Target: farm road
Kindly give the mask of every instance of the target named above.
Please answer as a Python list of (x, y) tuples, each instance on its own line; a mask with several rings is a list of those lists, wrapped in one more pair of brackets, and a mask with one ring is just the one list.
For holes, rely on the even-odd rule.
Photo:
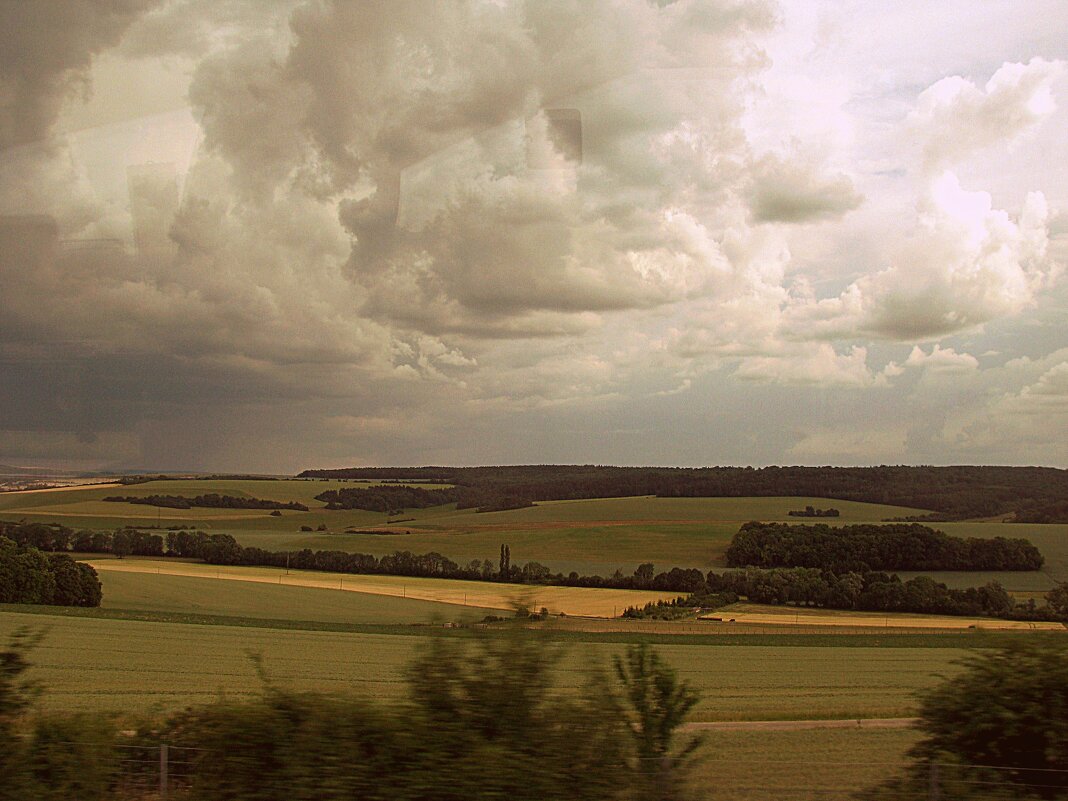
[(919, 718), (868, 718), (864, 719), (800, 720), (751, 721), (696, 722), (685, 724), (680, 728), (685, 731), (717, 730), (722, 731), (789, 731), (819, 729), (902, 729), (911, 728), (918, 722)]

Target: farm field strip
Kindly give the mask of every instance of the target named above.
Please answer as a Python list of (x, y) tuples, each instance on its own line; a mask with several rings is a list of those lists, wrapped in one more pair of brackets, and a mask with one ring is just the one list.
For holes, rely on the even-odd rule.
[(520, 604), (532, 609), (548, 608), (549, 613), (612, 618), (629, 606), (678, 597), (678, 593), (569, 587), (552, 587), (441, 579), (292, 570), (288, 572), (274, 568), (216, 566), (159, 560), (133, 560), (95, 560), (88, 562), (102, 574), (109, 571), (174, 576), (187, 576), (224, 581), (238, 581), (374, 594), (496, 610), (513, 608)]
[(74, 484), (38, 489), (9, 490), (0, 492), (0, 497), (5, 497), (11, 495), (20, 495), (42, 493), (51, 493), (75, 490), (106, 489), (123, 486), (120, 482), (111, 482), (109, 483)]
[(155, 613), (308, 622), (380, 625), (425, 623), (443, 621), (467, 622), (480, 620), (487, 610), (413, 599), (406, 599), (367, 593), (323, 592), (317, 589), (298, 586), (219, 581), (213, 578), (149, 574), (105, 570), (100, 572), (104, 595), (102, 609)]
[[(396, 698), (403, 690), (405, 668), (433, 634), (394, 635), (189, 624), (0, 612), (0, 638), (5, 639), (20, 626), (46, 630), (45, 640), (31, 653), (31, 677), (44, 686), (43, 705), (46, 709), (108, 709), (139, 713), (153, 709), (178, 709), (193, 703), (209, 703), (221, 693), (241, 697), (263, 691), (249, 654), (260, 654), (272, 682), (296, 689), (362, 693), (379, 698)], [(693, 643), (658, 645), (659, 653), (703, 695), (692, 717), (696, 721), (888, 718), (915, 715), (915, 691), (939, 682), (938, 674), (952, 674), (963, 651), (956, 648), (719, 646)], [(611, 658), (625, 648), (620, 642), (600, 642), (593, 636), (568, 649), (561, 667), (560, 686), (568, 691), (581, 691), (593, 671), (610, 668)]]
[(919, 738), (919, 733), (906, 729), (863, 729), (850, 731), (832, 729), (799, 731), (763, 730), (715, 731), (698, 751), (693, 786), (693, 796), (706, 801), (815, 801), (819, 799), (857, 797), (861, 791), (902, 773), (908, 763), (907, 751)]
[(658, 521), (673, 522), (746, 522), (750, 520), (768, 520), (803, 521), (807, 519), (790, 517), (787, 512), (811, 505), (823, 508), (832, 506), (840, 510), (841, 517), (824, 519), (820, 522), (843, 523), (861, 521), (877, 521), (887, 517), (923, 514), (924, 510), (840, 500), (781, 496), (755, 497), (683, 497), (630, 496), (626, 497), (551, 501), (540, 501), (531, 507), (497, 512), (477, 513), (472, 510), (459, 510), (437, 516), (433, 523), (452, 527), (547, 522), (617, 521), (622, 522)]
[[(437, 551), (460, 563), (482, 558), (495, 561), (501, 542), (510, 544), (515, 564), (535, 559), (555, 571), (607, 575), (620, 568), (626, 574), (643, 562), (653, 562), (659, 570), (675, 566), (708, 570), (722, 567), (724, 551), (742, 521), (757, 519), (838, 525), (861, 521), (874, 522), (923, 510), (818, 498), (768, 497), (744, 498), (674, 498), (636, 497), (542, 502), (531, 508), (481, 514), (448, 506), (404, 511), (405, 523), (389, 525), (385, 514), (358, 510), (327, 511), (313, 496), (329, 489), (372, 486), (353, 482), (285, 479), (281, 480), (172, 480), (116, 487), (91, 486), (52, 491), (0, 494), (0, 518), (62, 523), (73, 528), (114, 528), (128, 524), (174, 524), (234, 535), (244, 545), (279, 550), (310, 548), (358, 551), (381, 556), (397, 550)], [(1047, 558), (1044, 570), (1031, 573), (943, 572), (930, 575), (952, 587), (980, 586), (994, 579), (1013, 592), (1046, 592), (1060, 581), (1068, 581), (1068, 525), (969, 521), (932, 524), (952, 535), (968, 537), (1027, 537)], [(218, 493), (308, 503), (310, 512), (283, 511), (280, 517), (271, 517), (268, 510), (208, 509), (175, 510), (101, 501), (103, 497), (116, 493), (137, 495)], [(842, 517), (825, 519), (788, 518), (787, 511), (807, 506), (840, 508)], [(392, 528), (397, 534), (381, 536), (341, 533), (347, 528)], [(301, 525), (314, 529), (325, 524), (329, 532), (299, 532)]]
[(792, 626), (797, 625), (835, 627), (839, 626), (911, 629), (950, 629), (1031, 630), (1066, 631), (1063, 623), (1048, 621), (1019, 621), (980, 617), (976, 618), (900, 613), (858, 612), (847, 610), (784, 609), (780, 607), (751, 604), (740, 604), (703, 615), (701, 619), (723, 621), (724, 625), (743, 624)]

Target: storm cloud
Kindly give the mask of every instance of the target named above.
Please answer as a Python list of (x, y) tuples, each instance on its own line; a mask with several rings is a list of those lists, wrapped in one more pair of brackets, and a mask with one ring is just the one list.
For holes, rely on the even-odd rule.
[[(868, 36), (862, 20), (825, 6), (740, 0), (649, 2), (314, 2), (86, 0), (61, 4), (4, 3), (0, 85), (0, 462), (63, 460), (93, 466), (290, 470), (313, 464), (568, 461), (703, 463), (861, 458), (862, 430), (878, 431), (879, 453), (930, 461), (935, 446), (951, 461), (1027, 459), (1010, 441), (968, 436), (984, 415), (1002, 413), (1026, 428), (1035, 408), (1059, 409), (1063, 360), (1029, 372), (1004, 367), (1025, 354), (1037, 364), (1063, 344), (1065, 183), (1040, 168), (1051, 142), (1064, 145), (1067, 45), (1024, 54), (1030, 28), (1002, 25), (975, 43), (986, 59), (895, 78), (909, 51), (878, 51), (886, 66), (877, 79), (835, 29)], [(903, 408), (940, 375), (961, 380), (973, 394), (939, 397), (970, 420), (921, 405), (945, 426), (913, 431)], [(126, 75), (159, 76), (160, 94), (142, 114), (147, 89)], [(992, 152), (1007, 166), (995, 178), (983, 170)], [(1043, 24), (1068, 28), (1068, 16), (1055, 14)]]

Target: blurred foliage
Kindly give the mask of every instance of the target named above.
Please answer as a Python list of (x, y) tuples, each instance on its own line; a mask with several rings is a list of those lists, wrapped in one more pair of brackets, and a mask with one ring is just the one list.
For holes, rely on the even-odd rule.
[(1068, 643), (1055, 639), (1035, 639), (1006, 641), (991, 649), (979, 652), (963, 661), (964, 672), (924, 694), (918, 727), (925, 736), (909, 753), (917, 761), (908, 774), (862, 797), (882, 799), (912, 798), (922, 791), (944, 800), (961, 799), (1039, 798), (1046, 799), (1068, 799)]
[[(579, 686), (559, 669), (564, 647), (518, 632), (461, 639), (435, 637), (407, 669), (407, 698), (391, 707), (372, 699), (291, 691), (274, 686), (265, 673), (264, 695), (251, 701), (226, 702), (181, 713), (139, 742), (168, 742), (187, 757), (171, 774), (190, 801), (300, 801), (344, 799), (508, 799), (514, 801), (561, 799), (666, 798), (680, 790), (692, 745), (673, 751), (673, 733), (695, 702), (697, 697), (647, 645), (632, 648), (617, 668), (626, 679), (625, 694), (598, 665), (585, 670)], [(646, 739), (654, 746), (643, 750)]]

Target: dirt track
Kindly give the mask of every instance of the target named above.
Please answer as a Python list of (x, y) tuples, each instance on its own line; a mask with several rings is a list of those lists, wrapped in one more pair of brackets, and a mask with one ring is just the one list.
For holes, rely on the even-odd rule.
[(685, 724), (680, 728), (685, 731), (701, 731), (705, 730), (728, 731), (789, 731), (819, 729), (904, 729), (911, 728), (918, 722), (919, 718), (871, 718), (869, 719), (753, 721), (697, 722)]

